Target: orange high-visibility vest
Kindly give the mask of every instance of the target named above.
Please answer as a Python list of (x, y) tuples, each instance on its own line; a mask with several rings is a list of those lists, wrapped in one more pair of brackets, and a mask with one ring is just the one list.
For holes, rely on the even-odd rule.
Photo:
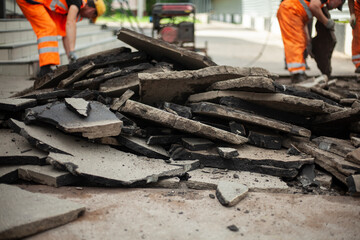
[[(304, 30), (307, 23), (313, 16), (309, 8), (310, 1), (304, 0), (284, 0), (280, 5), (277, 13), (277, 17), (279, 22), (280, 27), (284, 46), (286, 63), (288, 69), (291, 74), (301, 73), (305, 73), (305, 62), (303, 54), (306, 48), (307, 43), (306, 34)], [(326, 3), (321, 5), (324, 6)]]
[(352, 61), (357, 69), (357, 67), (360, 67), (360, 4), (357, 0), (355, 1), (354, 2), (354, 11), (356, 18), (356, 22), (355, 27), (352, 32), (353, 33), (352, 46)]
[[(30, 23), (37, 37), (38, 50), (39, 56), (39, 66), (50, 65), (60, 65), (60, 57), (58, 49), (58, 35), (62, 36), (66, 36), (66, 21), (68, 9), (68, 6), (65, 0), (16, 0), (23, 13)], [(82, 4), (81, 8), (85, 6), (88, 0), (82, 0)]]

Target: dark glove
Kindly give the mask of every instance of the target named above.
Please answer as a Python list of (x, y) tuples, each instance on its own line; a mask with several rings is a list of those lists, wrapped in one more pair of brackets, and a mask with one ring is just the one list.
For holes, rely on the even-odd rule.
[(335, 24), (334, 20), (330, 19), (328, 19), (328, 21), (325, 26), (326, 26), (327, 29), (332, 29), (330, 30), (334, 29)]
[(75, 63), (78, 58), (75, 52), (74, 51), (70, 51), (72, 52), (69, 52), (68, 61), (69, 59), (69, 64), (71, 64)]
[(350, 24), (353, 29), (355, 28), (356, 21), (356, 17), (355, 14), (351, 14), (350, 20)]

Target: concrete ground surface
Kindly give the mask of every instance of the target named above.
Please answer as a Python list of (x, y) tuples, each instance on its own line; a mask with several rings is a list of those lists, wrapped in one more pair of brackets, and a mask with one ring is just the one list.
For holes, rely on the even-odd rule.
[[(33, 192), (38, 192), (81, 203), (87, 206), (85, 214), (75, 221), (65, 225), (33, 236), (27, 239), (337, 239), (359, 239), (360, 233), (360, 199), (347, 196), (327, 196), (295, 194), (252, 192), (236, 206), (228, 208), (221, 205), (216, 198), (210, 198), (208, 194), (215, 194), (215, 191), (200, 191), (185, 189), (124, 189), (83, 187), (85, 188), (67, 187), (56, 188), (40, 185), (19, 185), (23, 189)], [(271, 34), (244, 29), (239, 25), (233, 25), (218, 23), (197, 26), (197, 47), (203, 47), (206, 40), (208, 44), (208, 53), (217, 64), (221, 65), (242, 66), (259, 66), (279, 74), (289, 74), (284, 68), (282, 41), (279, 35)], [(7, 97), (32, 85), (33, 81), (21, 78), (2, 76), (0, 81), (1, 87), (0, 98)], [(354, 68), (349, 57), (335, 52), (333, 60), (333, 74), (353, 74)], [(314, 76), (321, 74), (311, 59), (309, 63), (311, 69), (308, 74)], [(231, 231), (226, 227), (235, 224), (240, 231), (235, 232)], [(250, 64), (263, 48), (263, 53), (254, 64)], [(264, 48), (265, 41), (268, 45)]]

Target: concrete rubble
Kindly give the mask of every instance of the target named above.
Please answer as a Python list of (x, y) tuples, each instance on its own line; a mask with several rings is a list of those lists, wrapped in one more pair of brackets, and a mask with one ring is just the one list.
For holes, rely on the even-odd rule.
[[(357, 195), (360, 190), (360, 157), (358, 148), (360, 135), (360, 106), (358, 98), (360, 83), (352, 77), (339, 78), (334, 81), (309, 83), (311, 87), (280, 85), (278, 76), (262, 68), (244, 68), (218, 65), (206, 57), (123, 28), (118, 34), (118, 38), (136, 49), (123, 47), (80, 58), (76, 63), (60, 66), (51, 73), (35, 81), (32, 88), (17, 94), (12, 98), (0, 100), (1, 117), (0, 172), (0, 183), (20, 183), (29, 182), (57, 187), (68, 185), (82, 188), (87, 186), (126, 188), (131, 187), (210, 190), (217, 196), (221, 204), (230, 207), (236, 205), (248, 192), (297, 193), (328, 195)], [(41, 217), (37, 219), (25, 219), (29, 225), (20, 222), (22, 212), (6, 213), (14, 216), (14, 223), (1, 223), (0, 238), (21, 238), (74, 220), (85, 209), (77, 205), (73, 210)], [(58, 200), (48, 200), (46, 194), (34, 195), (12, 186), (0, 185), (1, 192), (29, 195), (29, 205), (32, 198), (38, 199), (37, 206), (47, 208), (48, 204), (55, 205)], [(47, 226), (27, 231), (34, 221), (48, 221), (54, 223)], [(7, 194), (1, 194), (0, 201), (10, 204)]]

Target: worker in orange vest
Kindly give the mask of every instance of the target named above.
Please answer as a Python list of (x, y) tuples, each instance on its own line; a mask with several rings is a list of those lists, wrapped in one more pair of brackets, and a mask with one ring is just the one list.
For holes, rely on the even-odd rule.
[(291, 75), (291, 79), (293, 83), (300, 82), (306, 80), (305, 70), (306, 68), (303, 54), (306, 48), (310, 56), (312, 55), (311, 46), (311, 35), (308, 31), (307, 25), (308, 21), (312, 19), (313, 15), (329, 29), (334, 28), (335, 24), (333, 20), (326, 17), (323, 13), (321, 9), (326, 4), (329, 9), (337, 8), (341, 10), (345, 0), (285, 0), (281, 2), (278, 10), (277, 15), (281, 31), (285, 52), (285, 56), (288, 69)]
[(30, 23), (37, 37), (40, 70), (36, 77), (41, 77), (52, 71), (51, 66), (60, 64), (60, 57), (58, 49), (58, 35), (62, 36), (63, 45), (70, 63), (76, 61), (77, 57), (75, 53), (76, 31), (76, 22), (81, 20), (83, 17), (88, 18), (95, 22), (97, 17), (103, 14), (106, 8), (103, 0), (16, 0), (23, 13)]
[(360, 73), (360, 21), (360, 1), (358, 0), (349, 0), (348, 3), (350, 14), (350, 24), (353, 29), (352, 50), (352, 61), (354, 64), (356, 68), (355, 73)]

